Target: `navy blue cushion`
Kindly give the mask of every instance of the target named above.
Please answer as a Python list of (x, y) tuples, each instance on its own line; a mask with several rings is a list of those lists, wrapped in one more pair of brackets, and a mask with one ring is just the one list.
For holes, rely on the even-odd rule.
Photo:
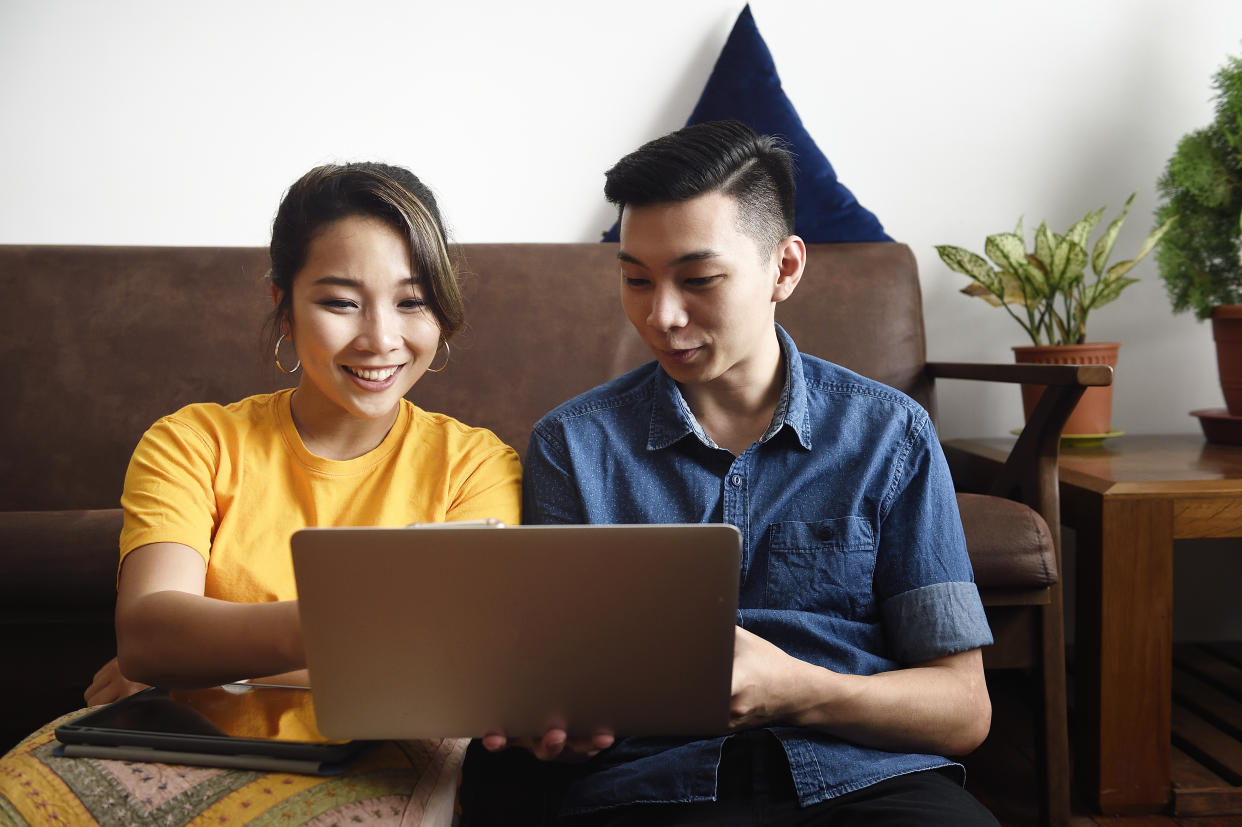
[[(788, 142), (796, 157), (796, 233), (809, 243), (830, 242), (891, 241), (876, 216), (860, 204), (851, 192), (839, 181), (831, 164), (807, 131), (782, 87), (772, 56), (757, 28), (748, 5), (740, 14), (687, 125), (716, 120), (735, 119), (744, 122), (761, 134), (780, 135)], [(619, 241), (619, 226), (615, 224), (604, 235), (603, 241)]]

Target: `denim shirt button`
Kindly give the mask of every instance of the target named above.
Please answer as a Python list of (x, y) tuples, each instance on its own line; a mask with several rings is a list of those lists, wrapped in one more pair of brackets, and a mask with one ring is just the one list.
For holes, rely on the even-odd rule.
[(742, 483), (742, 478), (740, 474), (734, 473), (729, 478), (729, 484), (733, 487), (740, 487)]

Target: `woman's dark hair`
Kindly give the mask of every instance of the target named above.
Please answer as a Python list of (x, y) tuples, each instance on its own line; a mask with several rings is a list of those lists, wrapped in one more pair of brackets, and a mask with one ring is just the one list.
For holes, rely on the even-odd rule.
[(319, 166), (309, 171), (291, 186), (280, 203), (272, 228), (269, 279), (282, 295), (269, 320), (272, 344), (290, 318), (293, 279), (304, 266), (311, 242), (324, 228), (343, 218), (361, 216), (382, 220), (410, 242), (412, 276), (423, 286), (427, 305), (437, 319), (443, 338), (448, 339), (462, 327), (464, 316), (463, 301), (447, 247), (447, 236), (433, 193), (414, 174), (404, 168), (378, 163), (367, 162)]
[(606, 174), (605, 197), (618, 207), (619, 218), (625, 207), (682, 201), (717, 190), (736, 199), (741, 229), (755, 239), (765, 256), (781, 240), (794, 232), (794, 203), (795, 193), (793, 156), (780, 137), (760, 135), (740, 121), (728, 120), (695, 124), (649, 142), (622, 158)]

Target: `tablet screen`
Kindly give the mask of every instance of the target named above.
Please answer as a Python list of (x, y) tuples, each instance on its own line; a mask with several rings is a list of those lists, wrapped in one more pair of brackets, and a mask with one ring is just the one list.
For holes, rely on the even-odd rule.
[(316, 728), (310, 689), (246, 683), (200, 690), (172, 691), (152, 688), (93, 711), (56, 728), (57, 755), (135, 761), (146, 761), (326, 775), (344, 771), (368, 743), (361, 741), (344, 742), (324, 739)]
[(268, 739), (312, 743), (328, 742), (316, 729), (310, 691), (304, 688), (249, 684), (233, 684), (225, 686), (196, 690), (149, 690), (118, 703), (103, 708), (78, 721), (78, 725), (122, 731), (254, 739)]

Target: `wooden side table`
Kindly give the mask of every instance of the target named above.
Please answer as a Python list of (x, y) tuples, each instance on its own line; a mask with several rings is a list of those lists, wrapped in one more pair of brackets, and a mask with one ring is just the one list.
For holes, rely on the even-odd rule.
[[(1076, 572), (1077, 576), (1075, 672), (1075, 763), (1080, 786), (1104, 814), (1154, 812), (1163, 809), (1171, 798), (1172, 612), (1173, 549), (1176, 538), (1242, 538), (1242, 447), (1211, 444), (1196, 435), (1135, 435), (1108, 440), (1095, 447), (1063, 446), (1059, 463), (1062, 522), (1077, 530)], [(969, 439), (948, 441), (944, 447), (955, 475), (986, 480), (998, 470), (1013, 443), (1013, 439)]]

